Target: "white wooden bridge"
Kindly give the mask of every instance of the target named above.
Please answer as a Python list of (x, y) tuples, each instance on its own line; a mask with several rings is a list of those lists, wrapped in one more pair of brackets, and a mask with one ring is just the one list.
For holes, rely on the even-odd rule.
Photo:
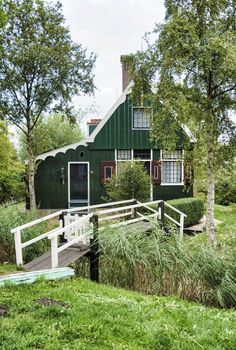
[[(146, 231), (151, 229), (151, 220), (158, 220), (164, 224), (165, 217), (179, 227), (180, 238), (183, 238), (184, 220), (185, 214), (163, 201), (155, 201), (143, 203), (133, 199), (130, 200), (122, 201), (69, 209), (61, 210), (15, 228), (10, 231), (14, 234), (15, 242), (16, 260), (17, 266), (23, 266), (25, 270), (36, 271), (67, 266), (82, 256), (88, 256), (90, 259), (90, 272), (92, 280), (98, 280), (98, 275), (99, 253), (97, 236), (101, 227), (111, 227), (115, 228), (124, 225), (129, 225), (130, 228)], [(43, 239), (49, 239), (51, 247), (51, 250), (25, 265), (23, 261), (23, 249)], [(43, 222), (48, 222), (57, 219), (58, 226), (49, 231), (27, 241), (23, 241), (24, 234), (24, 230)], [(165, 206), (179, 214), (179, 221), (177, 221), (165, 212)]]

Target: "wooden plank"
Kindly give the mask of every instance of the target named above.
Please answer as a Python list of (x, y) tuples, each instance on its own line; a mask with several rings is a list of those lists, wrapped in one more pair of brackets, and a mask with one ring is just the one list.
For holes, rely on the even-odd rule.
[[(79, 258), (87, 254), (90, 250), (90, 249), (87, 245), (87, 250), (83, 245), (83, 250), (78, 247), (70, 247), (60, 252), (58, 257), (59, 259), (59, 267), (63, 267), (67, 266), (78, 259)], [(51, 252), (48, 252), (28, 263), (23, 266), (25, 270), (35, 271), (39, 270), (50, 269), (51, 267)]]
[(0, 278), (0, 288), (2, 285), (2, 287), (8, 284), (12, 284), (16, 285), (21, 284), (29, 284), (33, 283), (40, 278), (46, 279), (47, 280), (62, 279), (72, 277), (74, 276), (74, 269), (72, 269), (68, 267), (62, 267), (64, 268), (60, 268), (47, 270), (28, 272), (22, 272), (1, 277)]

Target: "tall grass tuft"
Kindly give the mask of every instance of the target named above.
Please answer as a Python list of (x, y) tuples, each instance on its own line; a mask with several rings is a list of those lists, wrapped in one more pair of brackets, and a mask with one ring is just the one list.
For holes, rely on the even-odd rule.
[(182, 298), (201, 302), (206, 304), (224, 307), (236, 307), (236, 267), (233, 254), (222, 257), (219, 252), (215, 251), (208, 245), (198, 246), (194, 248), (189, 246), (188, 240), (181, 241), (173, 228), (168, 235), (164, 233), (157, 223), (153, 223), (154, 228), (151, 233), (146, 233), (133, 230), (128, 226), (113, 230), (105, 227), (99, 234), (99, 244), (101, 252), (100, 267), (101, 282), (111, 284), (115, 286), (131, 289), (146, 293), (162, 295), (176, 295)]

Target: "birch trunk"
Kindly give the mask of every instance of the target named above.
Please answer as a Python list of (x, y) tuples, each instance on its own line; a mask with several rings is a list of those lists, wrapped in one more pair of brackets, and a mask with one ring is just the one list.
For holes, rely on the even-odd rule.
[(30, 209), (32, 210), (36, 210), (36, 206), (35, 189), (34, 177), (35, 173), (35, 159), (33, 149), (33, 142), (32, 135), (31, 131), (29, 131), (27, 136), (28, 146), (28, 181), (29, 191)]
[(207, 185), (207, 202), (206, 225), (206, 230), (208, 238), (209, 243), (214, 246), (215, 246), (216, 242), (215, 229), (214, 215), (215, 193), (215, 187), (214, 164), (214, 139), (213, 126), (209, 125), (207, 132), (207, 136), (208, 136), (206, 145), (207, 161), (207, 172), (208, 176)]

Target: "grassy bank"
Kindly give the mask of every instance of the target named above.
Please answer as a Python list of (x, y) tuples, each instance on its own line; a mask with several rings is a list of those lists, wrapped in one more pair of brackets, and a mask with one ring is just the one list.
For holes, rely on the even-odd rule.
[[(36, 349), (55, 350), (59, 349), (68, 350), (78, 349), (83, 350), (97, 349), (102, 350), (110, 349), (119, 350), (123, 349), (132, 350), (173, 350), (196, 350), (200, 349), (209, 350), (232, 350), (236, 348), (236, 340), (234, 332), (236, 325), (235, 311), (230, 310), (220, 310), (184, 301), (171, 297), (159, 297), (145, 296), (134, 292), (130, 292), (102, 285), (98, 285), (86, 280), (73, 279), (61, 282), (39, 282), (34, 285), (2, 288), (0, 290), (0, 305), (7, 307), (9, 314), (5, 317), (0, 317), (0, 349), (15, 350)], [(35, 300), (46, 297), (63, 302), (66, 306), (56, 305), (47, 306), (36, 303)]]

